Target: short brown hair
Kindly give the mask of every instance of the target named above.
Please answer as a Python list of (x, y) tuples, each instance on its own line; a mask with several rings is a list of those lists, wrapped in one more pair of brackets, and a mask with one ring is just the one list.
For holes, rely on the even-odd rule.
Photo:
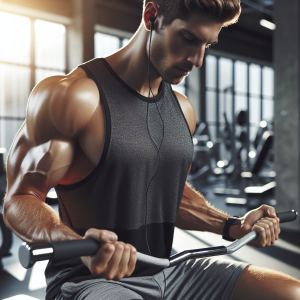
[(163, 17), (163, 25), (165, 26), (171, 24), (175, 19), (179, 19), (186, 20), (191, 13), (202, 13), (212, 18), (218, 22), (224, 23), (223, 28), (233, 24), (237, 22), (240, 14), (241, 10), (240, 0), (144, 0), (144, 8), (147, 3), (152, 1), (157, 3), (158, 6), (161, 10)]

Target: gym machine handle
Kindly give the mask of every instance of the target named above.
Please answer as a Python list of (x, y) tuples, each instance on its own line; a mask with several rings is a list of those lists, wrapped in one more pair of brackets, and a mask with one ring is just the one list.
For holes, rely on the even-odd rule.
[[(73, 240), (53, 242), (46, 244), (35, 245), (31, 247), (26, 243), (22, 244), (19, 249), (19, 260), (22, 266), (27, 269), (31, 268), (37, 261), (48, 260), (58, 261), (83, 256), (95, 255), (100, 247), (100, 243), (93, 239), (81, 239), (79, 240)], [(233, 253), (251, 241), (257, 238), (259, 234), (256, 230), (251, 232), (227, 246), (222, 246), (198, 249), (184, 251), (174, 255), (167, 259), (156, 258), (137, 252), (137, 263), (144, 265), (165, 268), (171, 267), (186, 260), (194, 258), (201, 258), (229, 254)], [(294, 210), (288, 211), (278, 212), (276, 216), (280, 219), (280, 223), (289, 222), (296, 220), (298, 213)]]

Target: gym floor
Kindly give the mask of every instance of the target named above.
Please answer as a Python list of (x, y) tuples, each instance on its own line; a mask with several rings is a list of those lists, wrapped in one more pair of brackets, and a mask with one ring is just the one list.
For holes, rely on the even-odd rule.
[[(257, 249), (249, 246), (245, 246), (232, 255), (221, 256), (217, 259), (227, 259), (248, 262), (252, 264), (277, 270), (295, 277), (300, 280), (300, 234), (290, 231), (282, 229), (280, 237), (275, 244), (269, 247)], [(18, 249), (22, 242), (18, 237), (13, 234), (13, 244), (10, 257), (2, 258), (3, 270), (0, 271), (0, 299), (6, 300), (10, 299), (13, 300), (22, 299), (27, 300), (24, 296), (16, 298), (17, 295), (26, 295), (38, 299), (45, 299), (45, 289), (46, 285), (44, 277), (44, 271), (48, 261), (38, 263), (31, 269), (27, 270), (22, 267), (18, 261)], [(231, 243), (223, 240), (221, 236), (207, 232), (196, 232), (190, 231), (186, 232), (176, 228), (175, 230), (173, 246), (173, 253), (179, 252), (188, 249), (204, 248), (214, 246), (227, 245)], [(219, 180), (208, 180), (205, 182), (191, 182), (191, 184), (205, 196), (213, 206), (226, 212), (233, 216), (238, 215), (243, 216), (249, 209), (249, 207), (233, 205), (227, 205), (224, 199), (228, 196), (214, 195), (214, 187), (225, 187), (225, 181), (220, 178)], [(241, 185), (239, 181), (230, 186), (238, 189)], [(254, 201), (257, 208), (264, 201)], [(58, 205), (51, 206), (58, 212)], [(254, 204), (251, 209), (255, 208)], [(264, 200), (269, 202), (269, 199)]]

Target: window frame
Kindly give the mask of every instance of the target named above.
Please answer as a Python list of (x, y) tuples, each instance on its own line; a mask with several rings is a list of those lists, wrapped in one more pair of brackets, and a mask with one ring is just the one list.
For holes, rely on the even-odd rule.
[[(18, 63), (1, 60), (0, 59), (0, 63), (4, 66), (26, 67), (26, 68), (30, 69), (30, 74), (29, 93), (35, 87), (36, 83), (36, 69), (51, 71), (67, 73), (69, 68), (68, 59), (68, 43), (69, 23), (70, 25), (73, 19), (37, 10), (20, 8), (18, 6), (2, 3), (0, 1), (0, 12), (12, 14), (14, 15), (28, 18), (30, 22), (30, 63), (27, 64), (23, 63)], [(65, 65), (64, 69), (60, 69), (45, 67), (36, 67), (35, 46), (35, 27), (34, 29), (35, 20), (40, 20), (59, 24), (65, 26)], [(14, 122), (13, 124), (21, 122), (23, 123), (25, 119), (25, 110), (24, 112), (24, 116), (12, 116), (5, 113), (0, 115), (0, 131), (2, 130), (2, 126), (8, 126), (5, 125), (6, 121)], [(0, 147), (7, 147), (6, 152), (4, 152), (4, 160), (6, 160), (10, 146), (6, 146), (6, 138), (3, 138), (3, 146), (2, 144), (2, 140), (0, 140)], [(0, 102), (0, 107), (2, 104)]]
[[(244, 96), (247, 100), (247, 124), (246, 128), (247, 136), (247, 153), (250, 153), (250, 127), (256, 127), (256, 124), (250, 122), (249, 114), (250, 112), (250, 98), (254, 97), (260, 100), (260, 121), (263, 121), (263, 100), (271, 100), (275, 103), (275, 96), (273, 93), (273, 97), (269, 96), (263, 94), (263, 68), (266, 67), (272, 68), (275, 72), (273, 64), (268, 62), (248, 58), (242, 56), (225, 53), (221, 51), (209, 50), (206, 54), (204, 60), (205, 60), (203, 72), (200, 74), (205, 77), (202, 82), (204, 85), (204, 92), (201, 96), (201, 109), (205, 110), (204, 116), (205, 118), (200, 121), (206, 122), (207, 124), (216, 126), (216, 138), (217, 140), (221, 139), (221, 128), (225, 123), (220, 121), (220, 95), (223, 93), (225, 97), (225, 89), (220, 89), (219, 76), (220, 72), (219, 68), (220, 64), (219, 62), (221, 58), (230, 59), (232, 62), (232, 89), (228, 91), (232, 97), (232, 112), (232, 121), (228, 123), (231, 125), (232, 137), (236, 136), (235, 108), (236, 96)], [(237, 92), (235, 86), (235, 62), (240, 61), (247, 64), (247, 92)], [(215, 71), (216, 75), (216, 87), (214, 88), (207, 86), (206, 73), (206, 62), (207, 54), (216, 57), (216, 69)], [(260, 68), (260, 93), (255, 95), (250, 93), (250, 64), (257, 64)], [(216, 96), (216, 106), (215, 110), (216, 122), (206, 121), (207, 111), (206, 92), (214, 92)], [(248, 166), (249, 164), (249, 156), (247, 156)], [(220, 154), (220, 146), (218, 150)]]
[[(34, 88), (36, 84), (35, 79), (36, 81), (36, 69), (40, 69), (45, 70), (62, 72), (67, 73), (68, 69), (68, 31), (69, 29), (67, 24), (55, 21), (55, 20), (44, 19), (42, 18), (25, 15), (18, 13), (2, 10), (0, 8), (0, 12), (8, 13), (20, 16), (29, 18), (30, 20), (30, 35), (31, 39), (30, 44), (30, 64), (23, 64), (4, 61), (0, 60), (0, 64), (12, 65), (14, 66), (29, 67), (31, 71), (30, 88), (31, 91)], [(35, 31), (34, 26), (35, 20), (41, 20), (54, 23), (60, 24), (64, 26), (65, 26), (66, 31), (65, 46), (65, 60), (66, 62), (65, 69), (60, 69), (45, 67), (37, 67), (35, 61)], [(0, 118), (5, 117), (7, 116), (0, 116)]]

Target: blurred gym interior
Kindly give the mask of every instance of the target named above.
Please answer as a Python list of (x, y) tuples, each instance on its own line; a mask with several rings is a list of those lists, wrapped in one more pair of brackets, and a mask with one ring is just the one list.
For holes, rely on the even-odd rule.
[[(180, 84), (172, 88), (186, 95), (192, 103), (196, 113), (197, 125), (193, 138), (194, 151), (192, 168), (187, 180), (196, 190), (200, 191), (213, 206), (233, 216), (242, 216), (247, 212), (264, 204), (274, 206), (276, 212), (294, 209), (300, 211), (300, 117), (300, 90), (299, 86), (300, 60), (300, 2), (296, 0), (242, 0), (242, 13), (237, 24), (222, 29), (218, 43), (206, 51), (205, 60), (201, 68), (193, 70)], [(2, 200), (6, 189), (6, 173), (5, 164), (10, 147), (17, 132), (25, 119), (27, 99), (32, 89), (43, 78), (57, 74), (67, 74), (78, 65), (96, 57), (105, 57), (126, 45), (140, 24), (142, 11), (142, 0), (0, 0), (0, 196)], [(30, 270), (23, 269), (18, 260), (18, 249), (22, 242), (15, 234), (5, 227), (1, 213), (0, 224), (0, 299), (45, 299), (45, 284), (44, 272), (47, 262), (39, 262)], [(300, 280), (300, 218), (294, 222), (282, 224), (279, 238), (273, 246), (258, 249), (247, 246), (232, 255), (227, 255), (221, 258), (242, 261), (284, 272)], [(206, 232), (186, 232), (176, 228), (173, 245), (173, 253), (189, 249), (230, 244), (218, 235)], [(45, 201), (58, 212), (58, 204), (55, 191), (51, 189)]]

